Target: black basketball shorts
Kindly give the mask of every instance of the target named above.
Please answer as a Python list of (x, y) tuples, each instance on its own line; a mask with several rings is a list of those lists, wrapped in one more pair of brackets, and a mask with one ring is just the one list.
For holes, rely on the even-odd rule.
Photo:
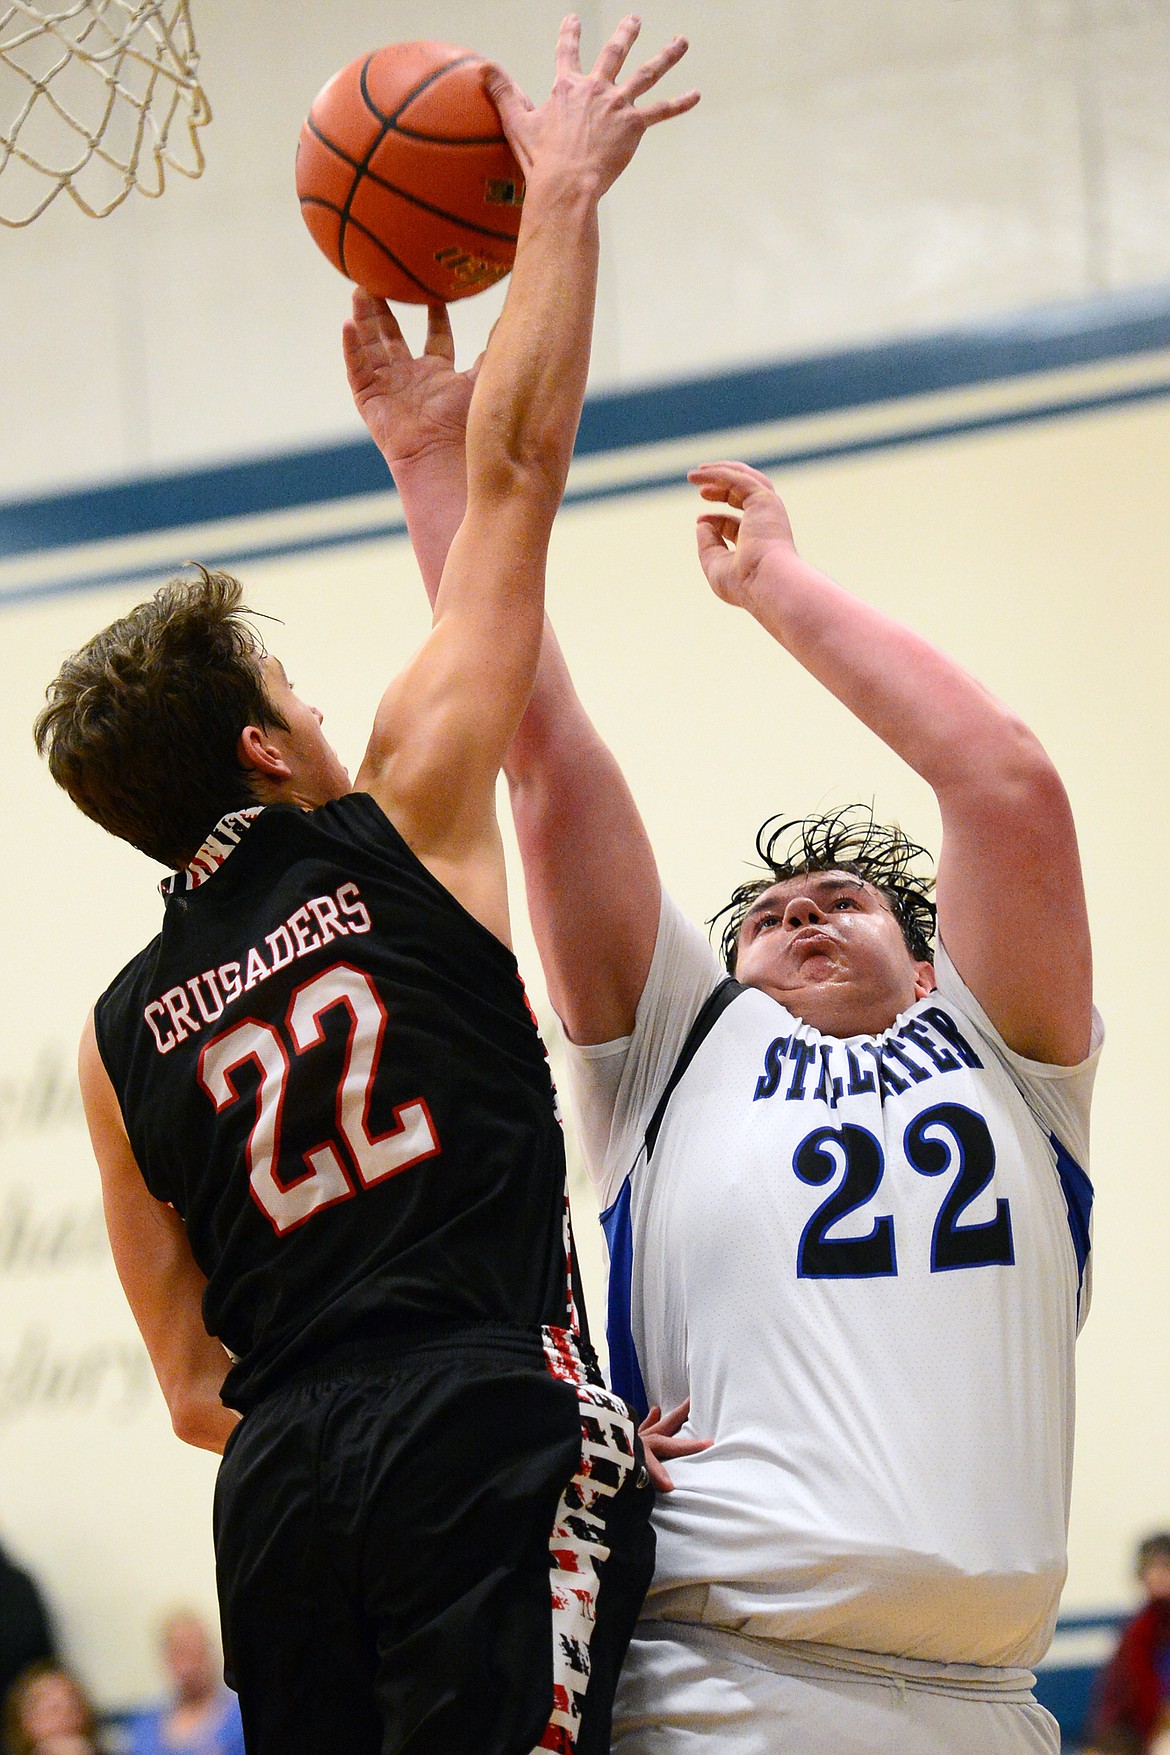
[(567, 1755), (607, 1755), (616, 1676), (653, 1569), (652, 1494), (633, 1418), (620, 1398), (588, 1380), (571, 1335), (563, 1331), (476, 1330), (426, 1341), (389, 1357), (320, 1365), (269, 1394), (243, 1419), (230, 1438), (215, 1490), (215, 1544), (227, 1671), (239, 1693), (248, 1755), (528, 1755), (537, 1748)]

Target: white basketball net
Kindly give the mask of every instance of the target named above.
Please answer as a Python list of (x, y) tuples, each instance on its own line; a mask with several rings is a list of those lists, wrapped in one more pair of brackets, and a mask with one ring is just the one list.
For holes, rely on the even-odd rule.
[(210, 108), (196, 77), (198, 59), (186, 0), (73, 0), (73, 4), (37, 7), (26, 0), (0, 0), (0, 225), (23, 226), (36, 219), (63, 189), (88, 216), (106, 216), (135, 186), (152, 198), (162, 193), (167, 165), (186, 176), (199, 177), (205, 163), (196, 131), (210, 119)]

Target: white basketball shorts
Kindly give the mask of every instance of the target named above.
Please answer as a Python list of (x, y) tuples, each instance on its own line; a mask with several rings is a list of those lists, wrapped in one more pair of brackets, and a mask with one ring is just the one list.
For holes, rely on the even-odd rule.
[(792, 1659), (792, 1646), (769, 1649), (769, 1643), (694, 1624), (643, 1621), (638, 1628), (623, 1667), (614, 1714), (613, 1755), (779, 1755), (879, 1755), (1059, 1755), (1060, 1731), (1053, 1717), (1032, 1697), (1026, 1684), (981, 1686), (964, 1680), (944, 1689), (924, 1683), (921, 1666), (908, 1666), (909, 1674), (877, 1674), (840, 1664)]

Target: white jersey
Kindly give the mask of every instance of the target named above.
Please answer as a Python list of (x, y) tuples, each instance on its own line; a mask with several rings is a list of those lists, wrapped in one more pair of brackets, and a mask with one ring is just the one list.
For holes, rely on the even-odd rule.
[[(1064, 1575), (1074, 1407), (1073, 1346), (1089, 1297), (1088, 1107), (1102, 1029), (1095, 1012), (1090, 1058), (1073, 1069), (1031, 1063), (1008, 1049), (939, 946), (936, 992), (913, 1004), (882, 1036), (824, 1037), (762, 991), (725, 984), (708, 943), (664, 897), (657, 947), (631, 1038), (570, 1053), (586, 1153), (603, 1201), (611, 1254), (610, 1341), (616, 1388), (668, 1408), (691, 1396), (690, 1432), (715, 1440), (710, 1450), (670, 1463), (675, 1490), (658, 1501), (658, 1570), (644, 1614), (707, 1623), (774, 1640), (799, 1640), (944, 1664), (1031, 1666), (1049, 1645)], [(696, 1018), (708, 1001), (700, 1040), (660, 1115), (654, 1115)]]

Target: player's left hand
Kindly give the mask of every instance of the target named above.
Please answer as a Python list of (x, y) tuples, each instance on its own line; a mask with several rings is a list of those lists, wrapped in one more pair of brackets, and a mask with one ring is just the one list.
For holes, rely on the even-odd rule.
[(355, 403), (388, 465), (411, 461), (438, 447), (464, 448), (468, 408), (483, 355), (465, 372), (456, 371), (454, 343), (447, 308), (439, 303), (429, 307), (425, 349), (416, 357), (412, 354), (396, 318), (386, 302), (357, 287), (353, 296), (353, 316), (343, 326), (343, 347), (347, 372)]
[(652, 1406), (638, 1429), (643, 1444), (647, 1470), (656, 1489), (662, 1492), (672, 1491), (674, 1484), (664, 1465), (664, 1459), (694, 1454), (711, 1447), (712, 1439), (677, 1436), (689, 1416), (691, 1402), (689, 1398), (664, 1416), (659, 1406)]
[(703, 464), (688, 473), (688, 480), (698, 488), (703, 500), (724, 503), (732, 511), (704, 513), (697, 520), (697, 540), (700, 563), (713, 590), (722, 600), (739, 607), (749, 607), (755, 577), (765, 558), (778, 552), (795, 557), (796, 550), (788, 515), (768, 476), (741, 461)]

